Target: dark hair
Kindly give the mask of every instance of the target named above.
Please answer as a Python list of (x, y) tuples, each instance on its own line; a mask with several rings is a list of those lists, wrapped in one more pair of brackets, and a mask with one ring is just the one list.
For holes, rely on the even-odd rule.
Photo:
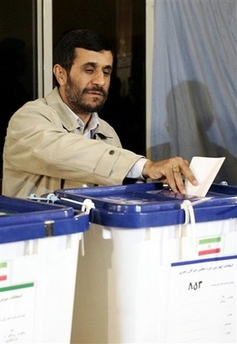
[(111, 45), (106, 37), (102, 35), (89, 30), (81, 29), (75, 29), (65, 33), (58, 42), (55, 47), (54, 52), (53, 64), (59, 64), (69, 73), (75, 58), (75, 48), (82, 48), (98, 52), (105, 50), (110, 51), (114, 54), (112, 45)]

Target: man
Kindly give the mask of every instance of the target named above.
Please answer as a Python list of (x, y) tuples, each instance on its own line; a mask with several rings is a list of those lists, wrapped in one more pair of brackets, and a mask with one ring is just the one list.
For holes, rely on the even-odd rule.
[(167, 183), (176, 192), (185, 192), (182, 174), (193, 184), (198, 183), (188, 166), (188, 162), (179, 157), (157, 162), (151, 161), (128, 150), (122, 149), (120, 141), (114, 129), (106, 122), (99, 118), (97, 113), (103, 105), (108, 94), (113, 63), (113, 53), (112, 48), (106, 39), (102, 36), (87, 30), (74, 30), (65, 34), (55, 47), (53, 72), (57, 85), (51, 93), (44, 98), (27, 103), (14, 114), (9, 123), (4, 149), (3, 190), (4, 195), (24, 198), (33, 193), (39, 196), (57, 189), (82, 186), (83, 184), (92, 185), (106, 185), (121, 184), (126, 177), (144, 180), (145, 178), (158, 179)]

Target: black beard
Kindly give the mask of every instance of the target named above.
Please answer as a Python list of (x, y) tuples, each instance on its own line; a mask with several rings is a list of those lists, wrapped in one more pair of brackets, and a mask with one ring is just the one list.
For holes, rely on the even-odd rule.
[[(108, 93), (103, 90), (103, 89), (99, 87), (95, 87), (92, 89), (84, 89), (82, 93), (82, 95), (78, 95), (76, 92), (72, 92), (74, 91), (74, 86), (69, 77), (68, 82), (68, 84), (65, 91), (69, 104), (73, 111), (77, 113), (84, 112), (92, 113), (95, 112), (99, 112), (102, 108), (107, 98), (108, 94)], [(83, 94), (87, 93), (88, 91), (92, 91), (92, 90), (101, 92), (104, 96), (104, 100), (99, 104), (94, 105), (88, 104), (83, 102), (82, 97), (83, 99)]]
[(87, 112), (89, 113), (98, 112), (102, 109), (105, 102), (107, 98), (107, 97), (99, 104), (94, 105), (83, 103), (82, 101), (78, 101), (82, 99), (81, 98), (80, 96), (76, 101), (72, 99), (68, 98), (70, 105), (76, 110), (80, 113), (81, 112)]

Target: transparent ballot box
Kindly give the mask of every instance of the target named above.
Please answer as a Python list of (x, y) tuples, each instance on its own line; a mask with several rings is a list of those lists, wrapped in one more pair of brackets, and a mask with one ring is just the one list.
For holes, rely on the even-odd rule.
[(73, 208), (21, 199), (0, 196), (0, 343), (70, 343), (72, 322), (73, 308), (79, 246), (82, 241), (83, 233), (89, 229), (89, 220), (88, 215), (84, 213), (76, 214)]
[(77, 279), (72, 336), (72, 342), (77, 343), (201, 343), (236, 343), (236, 278), (237, 256), (237, 187), (213, 184), (205, 197), (176, 194), (159, 183), (138, 183), (127, 185), (102, 187), (56, 190), (57, 203), (72, 206), (78, 210), (86, 200), (90, 206), (90, 230), (84, 235), (86, 256), (79, 258), (78, 267), (84, 279)]

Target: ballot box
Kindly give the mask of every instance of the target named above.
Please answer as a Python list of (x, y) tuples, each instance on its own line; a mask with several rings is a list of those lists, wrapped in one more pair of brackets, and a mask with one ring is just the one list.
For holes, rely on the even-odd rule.
[(90, 208), (90, 230), (84, 235), (86, 253), (84, 257), (79, 256), (78, 267), (83, 277), (77, 279), (72, 332), (72, 343), (184, 343), (236, 343), (236, 278), (237, 256), (237, 187), (225, 185), (213, 184), (205, 197), (176, 194), (160, 183), (139, 183), (127, 185), (55, 190), (58, 204), (72, 205), (77, 210), (86, 202)]
[(89, 229), (89, 219), (86, 213), (75, 212), (73, 208), (8, 197), (0, 196), (0, 343), (64, 343), (70, 343), (77, 264), (80, 243), (82, 243), (83, 233)]

